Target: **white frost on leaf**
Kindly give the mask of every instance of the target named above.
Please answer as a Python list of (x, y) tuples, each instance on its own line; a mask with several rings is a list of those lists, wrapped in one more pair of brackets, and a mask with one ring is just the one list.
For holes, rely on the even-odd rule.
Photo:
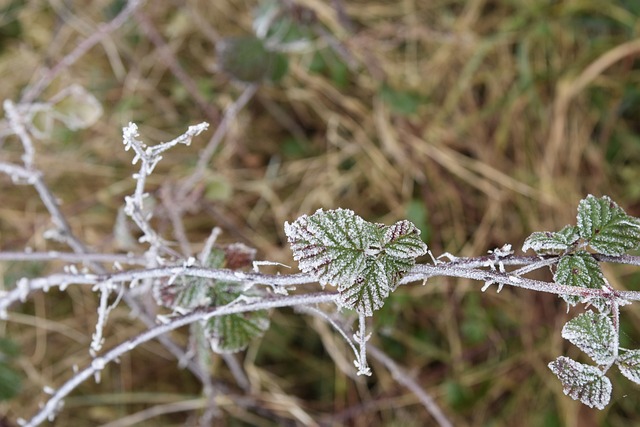
[(613, 256), (619, 256), (630, 250), (640, 248), (640, 220), (630, 216), (611, 199), (607, 195), (597, 199), (594, 195), (589, 195), (580, 202), (578, 207), (577, 224), (581, 237), (596, 251), (603, 254)]
[(542, 232), (533, 232), (525, 241), (522, 248), (523, 253), (532, 248), (537, 253), (560, 253), (566, 250), (578, 240), (580, 236), (577, 227), (569, 226), (565, 226), (563, 229), (557, 232), (550, 232), (546, 231)]
[(562, 356), (547, 365), (551, 370), (559, 379), (563, 386), (563, 392), (575, 400), (579, 400), (584, 404), (590, 407), (594, 407), (601, 410), (609, 403), (612, 390), (612, 386), (610, 380), (596, 367), (579, 363), (572, 359), (567, 357)]
[(340, 209), (325, 211), (321, 209), (310, 216), (304, 215), (292, 223), (285, 223), (285, 232), (301, 271), (311, 274), (322, 284), (332, 284), (338, 287), (340, 295), (339, 304), (346, 308), (353, 309), (367, 316), (371, 316), (374, 310), (379, 309), (390, 292), (394, 290), (399, 280), (415, 263), (415, 258), (427, 253), (427, 247), (419, 237), (420, 231), (410, 221), (399, 221), (390, 226), (370, 223), (358, 216), (352, 210)]
[[(554, 281), (559, 284), (563, 285), (588, 288), (593, 289), (602, 289), (605, 284), (603, 273), (598, 263), (591, 254), (583, 250), (579, 250), (572, 254), (561, 257), (554, 275)], [(585, 302), (586, 298), (574, 295), (564, 295), (560, 296), (572, 307), (581, 302)], [(589, 298), (589, 302), (601, 311), (606, 311), (606, 302), (600, 298)]]
[(620, 349), (622, 350), (621, 354), (617, 357), (616, 363), (622, 374), (628, 379), (636, 384), (640, 384), (640, 350), (624, 350)]
[(611, 363), (616, 357), (616, 353), (618, 345), (618, 337), (612, 322), (608, 316), (603, 314), (599, 314), (589, 311), (579, 315), (565, 324), (562, 331), (562, 337), (566, 339), (586, 353), (590, 357), (599, 365), (606, 365)]

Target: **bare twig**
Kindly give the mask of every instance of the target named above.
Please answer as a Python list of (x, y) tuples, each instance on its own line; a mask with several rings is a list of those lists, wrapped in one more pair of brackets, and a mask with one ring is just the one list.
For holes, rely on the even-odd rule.
[(99, 25), (95, 32), (78, 44), (74, 50), (66, 56), (52, 68), (42, 75), (38, 81), (34, 84), (29, 86), (27, 90), (21, 98), (20, 103), (26, 105), (34, 101), (55, 78), (63, 71), (74, 63), (109, 34), (122, 26), (130, 16), (145, 0), (129, 0), (127, 4), (117, 16), (113, 20), (108, 23)]

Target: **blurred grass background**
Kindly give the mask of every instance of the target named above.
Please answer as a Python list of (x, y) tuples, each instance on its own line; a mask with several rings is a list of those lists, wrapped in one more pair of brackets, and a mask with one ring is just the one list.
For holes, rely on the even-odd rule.
[[(509, 242), (517, 249), (532, 231), (555, 230), (574, 221), (577, 202), (588, 194), (608, 194), (632, 215), (640, 216), (640, 3), (635, 0), (532, 0), (397, 0), (301, 0), (287, 3), (282, 19), (312, 42), (304, 51), (285, 54), (287, 73), (275, 82), (264, 82), (234, 122), (211, 163), (200, 196), (184, 220), (191, 242), (203, 242), (214, 225), (223, 228), (222, 241), (240, 241), (258, 249), (258, 258), (293, 264), (281, 225), (318, 208), (348, 207), (369, 221), (390, 223), (406, 217), (418, 225), (434, 254), (476, 256)], [(99, 99), (105, 112), (91, 128), (72, 132), (59, 123), (37, 144), (37, 162), (74, 229), (97, 252), (119, 251), (112, 229), (124, 196), (133, 192), (131, 154), (123, 151), (120, 129), (130, 121), (138, 123), (143, 141), (152, 144), (174, 138), (189, 125), (208, 120), (213, 128), (190, 147), (178, 147), (167, 154), (148, 183), (151, 193), (188, 175), (224, 111), (247, 86), (221, 70), (220, 45), (229, 37), (250, 36), (259, 1), (240, 0), (147, 2), (129, 21), (62, 73), (44, 92), (42, 101), (75, 82)], [(546, 364), (560, 354), (579, 355), (559, 334), (569, 315), (556, 297), (511, 289), (480, 293), (481, 283), (441, 278), (399, 289), (373, 319), (375, 333), (372, 340), (419, 379), (457, 426), (625, 426), (640, 418), (638, 388), (615, 372), (612, 402), (604, 411), (591, 410), (567, 398)], [(355, 383), (338, 369), (329, 352), (350, 360), (348, 350), (324, 325), (286, 309), (274, 313), (272, 327), (264, 339), (241, 356), (253, 385), (252, 396), (242, 396), (220, 360), (211, 369), (229, 397), (221, 402), (223, 425), (297, 425), (311, 419), (325, 425), (380, 426), (418, 426), (434, 424), (415, 396), (397, 384), (383, 367), (373, 363), (374, 377)], [(21, 394), (0, 406), (10, 419), (36, 412), (42, 386), (59, 384), (70, 376), (73, 364), (86, 365), (98, 298), (88, 290), (70, 287), (65, 294), (37, 295), (14, 312), (2, 331), (18, 343), (22, 354), (17, 363), (24, 378)], [(0, 98), (17, 100), (29, 85), (123, 7), (123, 0), (67, 1), (4, 0), (0, 9)], [(96, 426), (155, 405), (184, 402), (184, 409), (136, 425), (188, 425), (196, 420), (200, 389), (197, 380), (178, 367), (157, 342), (138, 348), (106, 371), (101, 384), (86, 383), (67, 402), (55, 425)], [(64, 249), (41, 237), (50, 222), (34, 190), (1, 179), (0, 250)], [(110, 316), (108, 347), (143, 330), (123, 307)], [(640, 348), (639, 315), (634, 306), (623, 309), (623, 345)], [(640, 275), (631, 268), (605, 266), (607, 277), (618, 289), (639, 289)], [(45, 274), (51, 266), (0, 263), (5, 288), (20, 276)], [(18, 160), (21, 146), (9, 138), (1, 143), (3, 158)], [(159, 216), (156, 226), (170, 238), (170, 220)], [(174, 71), (178, 65), (188, 77), (187, 82)]]

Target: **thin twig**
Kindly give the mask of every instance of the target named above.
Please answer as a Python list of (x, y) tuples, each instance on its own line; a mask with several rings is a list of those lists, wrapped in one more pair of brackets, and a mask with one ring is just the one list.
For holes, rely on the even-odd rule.
[(385, 365), (392, 375), (394, 379), (407, 388), (416, 395), (425, 408), (434, 418), (441, 427), (452, 427), (453, 425), (430, 395), (412, 378), (397, 364), (383, 352), (375, 346), (370, 344), (368, 347), (369, 355), (380, 362)]
[(45, 73), (35, 84), (29, 86), (21, 98), (20, 104), (27, 105), (34, 101), (59, 74), (73, 64), (93, 47), (101, 41), (110, 33), (121, 27), (135, 10), (145, 1), (143, 0), (129, 0), (127, 4), (117, 16), (113, 20), (108, 23), (99, 25), (95, 32), (78, 44), (74, 50), (67, 55), (52, 68)]
[(144, 343), (164, 335), (181, 327), (200, 321), (205, 321), (212, 318), (230, 314), (249, 312), (259, 310), (294, 306), (299, 305), (335, 302), (338, 293), (324, 293), (278, 297), (249, 304), (239, 304), (215, 308), (209, 311), (196, 311), (183, 316), (171, 319), (168, 323), (160, 325), (146, 331), (134, 338), (125, 341), (103, 355), (94, 359), (90, 365), (77, 373), (60, 387), (49, 399), (38, 413), (26, 423), (24, 427), (34, 427), (55, 416), (63, 404), (63, 399), (82, 383), (103, 370), (107, 364), (117, 359), (126, 353)]
[(185, 194), (191, 191), (195, 186), (203, 177), (210, 164), (211, 159), (222, 140), (227, 133), (232, 122), (238, 114), (256, 93), (260, 85), (257, 84), (248, 85), (238, 99), (228, 106), (221, 121), (218, 125), (214, 134), (203, 151), (199, 154), (196, 168), (190, 177), (186, 179), (182, 185), (181, 192)]

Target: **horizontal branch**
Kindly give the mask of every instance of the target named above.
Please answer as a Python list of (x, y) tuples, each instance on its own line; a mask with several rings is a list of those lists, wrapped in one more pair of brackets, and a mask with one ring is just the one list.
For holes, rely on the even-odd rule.
[(322, 292), (313, 294), (286, 296), (276, 296), (261, 300), (256, 303), (227, 305), (209, 310), (198, 310), (182, 316), (173, 318), (167, 323), (154, 327), (131, 339), (125, 341), (103, 355), (95, 358), (90, 365), (80, 371), (60, 387), (50, 398), (39, 413), (26, 423), (25, 427), (34, 427), (53, 417), (62, 405), (63, 399), (83, 382), (103, 370), (108, 363), (118, 359), (124, 354), (144, 343), (157, 338), (179, 328), (199, 321), (203, 321), (220, 316), (267, 309), (334, 302), (339, 297), (337, 293)]
[(44, 252), (0, 252), (0, 261), (28, 262), (51, 261), (57, 261), (75, 263), (95, 262), (106, 263), (116, 263), (134, 265), (132, 264), (143, 265), (148, 261), (144, 257), (131, 254), (87, 253), (83, 254), (79, 253), (52, 251)]
[[(213, 280), (239, 282), (246, 284), (263, 285), (278, 287), (294, 286), (318, 283), (312, 275), (302, 273), (282, 275), (273, 275), (224, 269), (212, 269), (190, 266), (173, 266), (160, 268), (132, 270), (101, 274), (53, 274), (46, 277), (20, 280), (15, 288), (0, 295), (0, 319), (10, 306), (18, 301), (25, 301), (30, 293), (55, 287), (63, 287), (73, 284), (94, 285), (105, 282), (118, 283), (129, 282), (134, 283), (139, 280), (168, 278), (171, 280), (180, 276), (205, 278)], [(561, 295), (594, 296), (608, 296), (608, 290), (586, 288), (569, 286), (522, 277), (518, 272), (523, 269), (505, 273), (492, 269), (490, 261), (497, 262), (491, 256), (474, 258), (456, 258), (450, 262), (440, 262), (436, 265), (428, 264), (415, 265), (401, 280), (400, 285), (440, 276), (465, 278), (479, 281), (484, 283), (488, 282)], [(541, 264), (546, 264), (550, 258), (542, 258), (535, 256), (509, 256), (498, 261), (506, 266), (523, 266)], [(595, 258), (604, 261), (635, 265), (640, 262), (640, 257), (634, 256), (606, 257), (598, 254)], [(631, 301), (640, 301), (640, 291), (616, 291), (616, 296)]]

